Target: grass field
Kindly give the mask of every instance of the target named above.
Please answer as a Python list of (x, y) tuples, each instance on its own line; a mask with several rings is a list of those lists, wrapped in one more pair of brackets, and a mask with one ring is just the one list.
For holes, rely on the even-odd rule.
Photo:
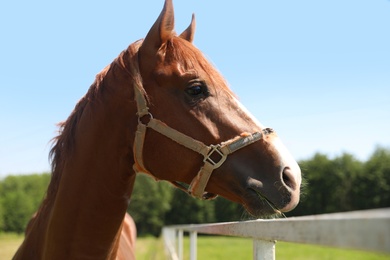
[(8, 234), (0, 233), (0, 259), (3, 260), (11, 259), (13, 255), (14, 254), (21, 243), (23, 239), (23, 236), (14, 234)]
[[(279, 242), (276, 245), (276, 259), (281, 260), (344, 260), (348, 259), (355, 260), (390, 260), (390, 255), (379, 254), (356, 251), (330, 248), (325, 247)], [(198, 236), (198, 260), (206, 260), (252, 259), (252, 240), (240, 238), (222, 237), (206, 237)], [(141, 238), (137, 239), (136, 252), (137, 260), (165, 260), (163, 244), (162, 240), (151, 237)], [(15, 251), (22, 241), (23, 237), (19, 235), (11, 234), (0, 234), (0, 259), (3, 260), (11, 259)], [(185, 237), (184, 244), (184, 258), (189, 260), (189, 239)]]

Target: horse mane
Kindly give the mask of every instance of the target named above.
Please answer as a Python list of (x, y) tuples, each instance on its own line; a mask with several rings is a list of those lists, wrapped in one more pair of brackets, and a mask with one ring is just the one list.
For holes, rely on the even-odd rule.
[(74, 137), (77, 126), (83, 114), (85, 109), (90, 102), (93, 102), (98, 99), (103, 88), (103, 80), (105, 76), (110, 68), (110, 65), (103, 69), (100, 73), (97, 74), (95, 80), (85, 95), (79, 100), (74, 109), (66, 120), (57, 124), (58, 130), (58, 135), (51, 140), (53, 145), (49, 154), (49, 158), (51, 162), (52, 174), (50, 184), (47, 193), (47, 198), (54, 198), (62, 176), (62, 170), (67, 159), (67, 155), (71, 152), (74, 142)]
[[(73, 148), (75, 132), (78, 124), (84, 112), (87, 105), (97, 101), (101, 98), (102, 94), (107, 87), (104, 83), (104, 80), (110, 70), (119, 66), (132, 76), (132, 77), (135, 82), (139, 82), (138, 75), (138, 64), (136, 59), (137, 55), (135, 55), (138, 50), (140, 44), (137, 42), (129, 46), (129, 48), (121, 53), (111, 64), (107, 66), (100, 72), (96, 76), (95, 80), (92, 84), (87, 92), (79, 101), (70, 115), (66, 120), (58, 124), (58, 135), (52, 139), (52, 147), (49, 154), (49, 158), (51, 162), (51, 180), (42, 207), (50, 203), (54, 200), (61, 180), (63, 169)], [(132, 68), (129, 70), (126, 68), (128, 67)]]
[[(42, 207), (53, 202), (56, 196), (60, 181), (61, 181), (63, 169), (74, 146), (74, 138), (77, 126), (88, 104), (98, 101), (105, 89), (104, 80), (110, 70), (116, 67), (118, 67), (129, 74), (133, 80), (133, 84), (140, 88), (147, 99), (147, 96), (142, 87), (142, 81), (138, 67), (138, 50), (143, 40), (139, 40), (131, 45), (124, 51), (109, 65), (104, 68), (101, 72), (97, 74), (95, 80), (85, 95), (79, 101), (70, 115), (67, 120), (59, 123), (58, 135), (52, 139), (53, 146), (49, 153), (49, 157), (51, 161), (52, 170), (51, 179)], [(221, 87), (225, 91), (234, 96), (233, 92), (229, 89), (225, 80), (221, 75), (202, 54), (198, 49), (188, 45), (192, 44), (178, 37), (172, 37), (166, 44), (166, 59), (168, 62), (173, 60), (180, 61), (185, 70), (201, 70), (206, 71), (210, 81), (217, 87)]]

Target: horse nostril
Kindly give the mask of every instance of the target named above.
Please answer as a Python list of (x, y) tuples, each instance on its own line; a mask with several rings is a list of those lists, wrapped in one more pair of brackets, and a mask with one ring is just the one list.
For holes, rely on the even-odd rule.
[(291, 169), (289, 167), (285, 167), (283, 170), (282, 175), (282, 179), (285, 185), (292, 189), (295, 189), (296, 184), (293, 178)]

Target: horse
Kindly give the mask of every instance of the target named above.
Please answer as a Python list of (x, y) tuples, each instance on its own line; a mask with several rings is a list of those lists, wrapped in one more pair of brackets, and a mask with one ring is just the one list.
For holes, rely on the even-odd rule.
[(100, 72), (86, 94), (81, 99), (65, 122), (60, 123), (60, 132), (54, 140), (50, 154), (52, 162), (52, 177), (44, 199), (36, 215), (29, 223), (25, 238), (13, 259), (134, 259), (135, 225), (126, 213), (136, 175), (141, 172), (152, 175), (156, 179), (167, 181), (194, 197), (201, 199), (211, 199), (219, 195), (243, 205), (252, 216), (259, 217), (290, 211), (299, 203), (301, 175), (299, 166), (282, 143), (274, 130), (261, 125), (240, 103), (222, 76), (193, 44), (195, 25), (194, 14), (189, 26), (180, 35), (174, 32), (174, 14), (172, 0), (166, 0), (162, 11), (145, 38), (132, 43), (109, 65)]

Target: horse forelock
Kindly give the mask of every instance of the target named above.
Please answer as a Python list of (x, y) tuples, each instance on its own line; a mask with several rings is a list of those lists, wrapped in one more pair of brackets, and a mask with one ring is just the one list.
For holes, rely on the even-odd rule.
[(176, 61), (180, 63), (184, 70), (188, 71), (192, 70), (199, 71), (204, 71), (208, 78), (208, 79), (214, 86), (220, 88), (217, 90), (222, 90), (228, 92), (230, 95), (235, 96), (228, 86), (228, 84), (224, 78), (210, 61), (208, 61), (201, 51), (196, 48), (193, 44), (179, 37), (173, 37), (167, 42), (166, 53), (166, 61)]

